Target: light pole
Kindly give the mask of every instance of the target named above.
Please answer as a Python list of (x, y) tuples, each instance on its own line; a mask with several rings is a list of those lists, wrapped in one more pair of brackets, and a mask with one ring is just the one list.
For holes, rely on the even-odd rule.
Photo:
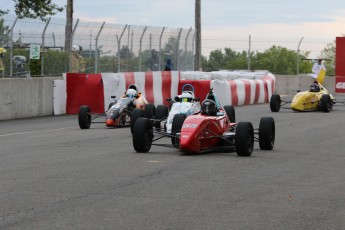
[(299, 56), (300, 52), (300, 48), (299, 50), (300, 46), (300, 45), (303, 39), (303, 36), (300, 40), (299, 45), (298, 43), (297, 54), (297, 71), (296, 72), (298, 77), (299, 73), (299, 63), (300, 57), (299, 59), (300, 54)]

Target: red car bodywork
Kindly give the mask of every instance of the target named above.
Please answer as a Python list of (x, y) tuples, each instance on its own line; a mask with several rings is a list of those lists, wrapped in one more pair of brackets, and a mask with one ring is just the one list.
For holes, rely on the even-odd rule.
[(228, 117), (224, 111), (222, 111), (216, 116), (212, 116), (204, 115), (200, 113), (187, 117), (183, 124), (180, 134), (180, 150), (184, 152), (188, 152), (199, 153), (204, 150), (212, 148), (218, 146), (222, 140), (218, 137), (221, 136), (225, 133), (230, 131), (231, 127), (235, 125), (235, 123), (230, 123)]

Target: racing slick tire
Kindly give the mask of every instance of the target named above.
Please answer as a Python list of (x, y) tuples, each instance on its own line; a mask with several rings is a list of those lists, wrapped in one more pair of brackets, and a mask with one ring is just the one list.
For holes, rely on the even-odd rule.
[(262, 117), (260, 121), (259, 128), (259, 145), (261, 150), (272, 150), (274, 146), (275, 138), (275, 122), (273, 118), (271, 117)]
[(89, 106), (83, 105), (84, 106), (80, 106), (79, 110), (78, 119), (79, 127), (82, 129), (89, 129), (91, 124), (91, 111)]
[(231, 123), (235, 123), (236, 121), (235, 111), (234, 106), (230, 105), (226, 106), (224, 106), (224, 109)]
[(281, 99), (279, 94), (272, 94), (270, 101), (270, 108), (272, 112), (279, 112), (281, 105)]
[(251, 156), (253, 150), (254, 142), (254, 131), (252, 123), (248, 122), (239, 122), (236, 127), (235, 136), (235, 144), (236, 152), (238, 156)]
[(131, 113), (130, 122), (131, 133), (133, 134), (133, 130), (136, 120), (139, 119), (139, 118), (144, 116), (144, 112), (143, 110), (138, 108), (134, 108)]
[(323, 96), (322, 94), (321, 101), (321, 110), (324, 112), (330, 112), (332, 110), (333, 104), (332, 100), (329, 94), (324, 94)]
[(108, 110), (116, 103), (112, 102), (110, 104), (109, 102), (108, 109)]
[(153, 119), (155, 116), (155, 108), (154, 104), (145, 104), (144, 113), (144, 117), (151, 119)]
[(153, 134), (152, 125), (151, 121), (147, 118), (142, 117), (144, 118), (139, 118), (135, 123), (133, 130), (133, 146), (136, 152), (143, 153), (145, 153), (149, 151), (151, 147), (153, 138)]
[(167, 106), (163, 105), (159, 105), (156, 107), (155, 120), (154, 125), (157, 131), (161, 131), (161, 120), (168, 117), (169, 111)]
[[(181, 129), (185, 119), (187, 118), (186, 114), (175, 114), (173, 118), (171, 132), (172, 135), (176, 135), (176, 133), (180, 132)], [(171, 141), (172, 145), (178, 148), (179, 146), (179, 139), (177, 137), (173, 136), (172, 138), (171, 136)]]

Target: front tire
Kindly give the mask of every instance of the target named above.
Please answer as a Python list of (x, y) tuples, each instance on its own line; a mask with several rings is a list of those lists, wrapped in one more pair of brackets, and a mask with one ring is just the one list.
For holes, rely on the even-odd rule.
[(261, 150), (272, 150), (274, 146), (275, 138), (275, 122), (273, 118), (271, 117), (262, 117), (260, 121), (259, 128), (259, 145)]
[(252, 123), (248, 122), (239, 122), (236, 127), (235, 138), (235, 142), (236, 152), (238, 156), (251, 156), (253, 150), (254, 142), (254, 132), (253, 128)]
[(270, 108), (272, 112), (279, 112), (281, 105), (281, 98), (279, 94), (274, 94), (271, 96), (270, 103)]
[(175, 114), (173, 118), (171, 132), (172, 135), (174, 135), (174, 137), (171, 137), (171, 141), (173, 146), (178, 147), (179, 145), (179, 137), (178, 139), (175, 135), (181, 131), (182, 127), (183, 124), (187, 116), (185, 115), (187, 114)]
[(329, 112), (331, 111), (333, 107), (333, 103), (331, 97), (329, 96), (331, 95), (326, 94), (322, 95), (321, 100), (321, 110), (324, 112)]
[(133, 131), (135, 123), (137, 120), (138, 119), (144, 116), (144, 112), (143, 110), (138, 108), (134, 108), (131, 113), (130, 122), (131, 133), (133, 134)]
[(154, 104), (145, 104), (144, 113), (144, 117), (151, 119), (153, 119), (155, 116), (155, 108)]
[(143, 153), (145, 153), (149, 151), (151, 147), (153, 138), (153, 134), (152, 125), (151, 121), (147, 118), (139, 118), (135, 123), (133, 130), (133, 146), (136, 152)]
[(82, 129), (89, 129), (91, 124), (91, 111), (89, 106), (83, 105), (84, 106), (80, 106), (79, 110), (78, 119), (79, 127)]
[(168, 117), (169, 111), (167, 106), (163, 105), (158, 105), (156, 109), (155, 118), (155, 120), (154, 125), (157, 131), (161, 131), (161, 120)]

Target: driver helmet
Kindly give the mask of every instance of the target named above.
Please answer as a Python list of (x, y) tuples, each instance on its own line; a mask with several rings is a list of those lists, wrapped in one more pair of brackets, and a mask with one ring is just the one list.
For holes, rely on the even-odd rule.
[(136, 85), (134, 84), (130, 84), (132, 85), (129, 85), (128, 89), (135, 89), (133, 90), (138, 91), (138, 89)]
[(319, 92), (320, 90), (319, 85), (318, 84), (314, 82), (314, 84), (313, 82), (310, 86), (310, 92)]
[(213, 100), (207, 99), (203, 101), (201, 106), (201, 110), (202, 114), (212, 116), (216, 116), (217, 114), (217, 109), (216, 104)]
[(189, 92), (183, 92), (181, 95), (181, 102), (192, 102), (193, 98), (192, 94)]
[(137, 96), (137, 91), (133, 89), (128, 89), (126, 92), (126, 96), (129, 98), (136, 98)]

